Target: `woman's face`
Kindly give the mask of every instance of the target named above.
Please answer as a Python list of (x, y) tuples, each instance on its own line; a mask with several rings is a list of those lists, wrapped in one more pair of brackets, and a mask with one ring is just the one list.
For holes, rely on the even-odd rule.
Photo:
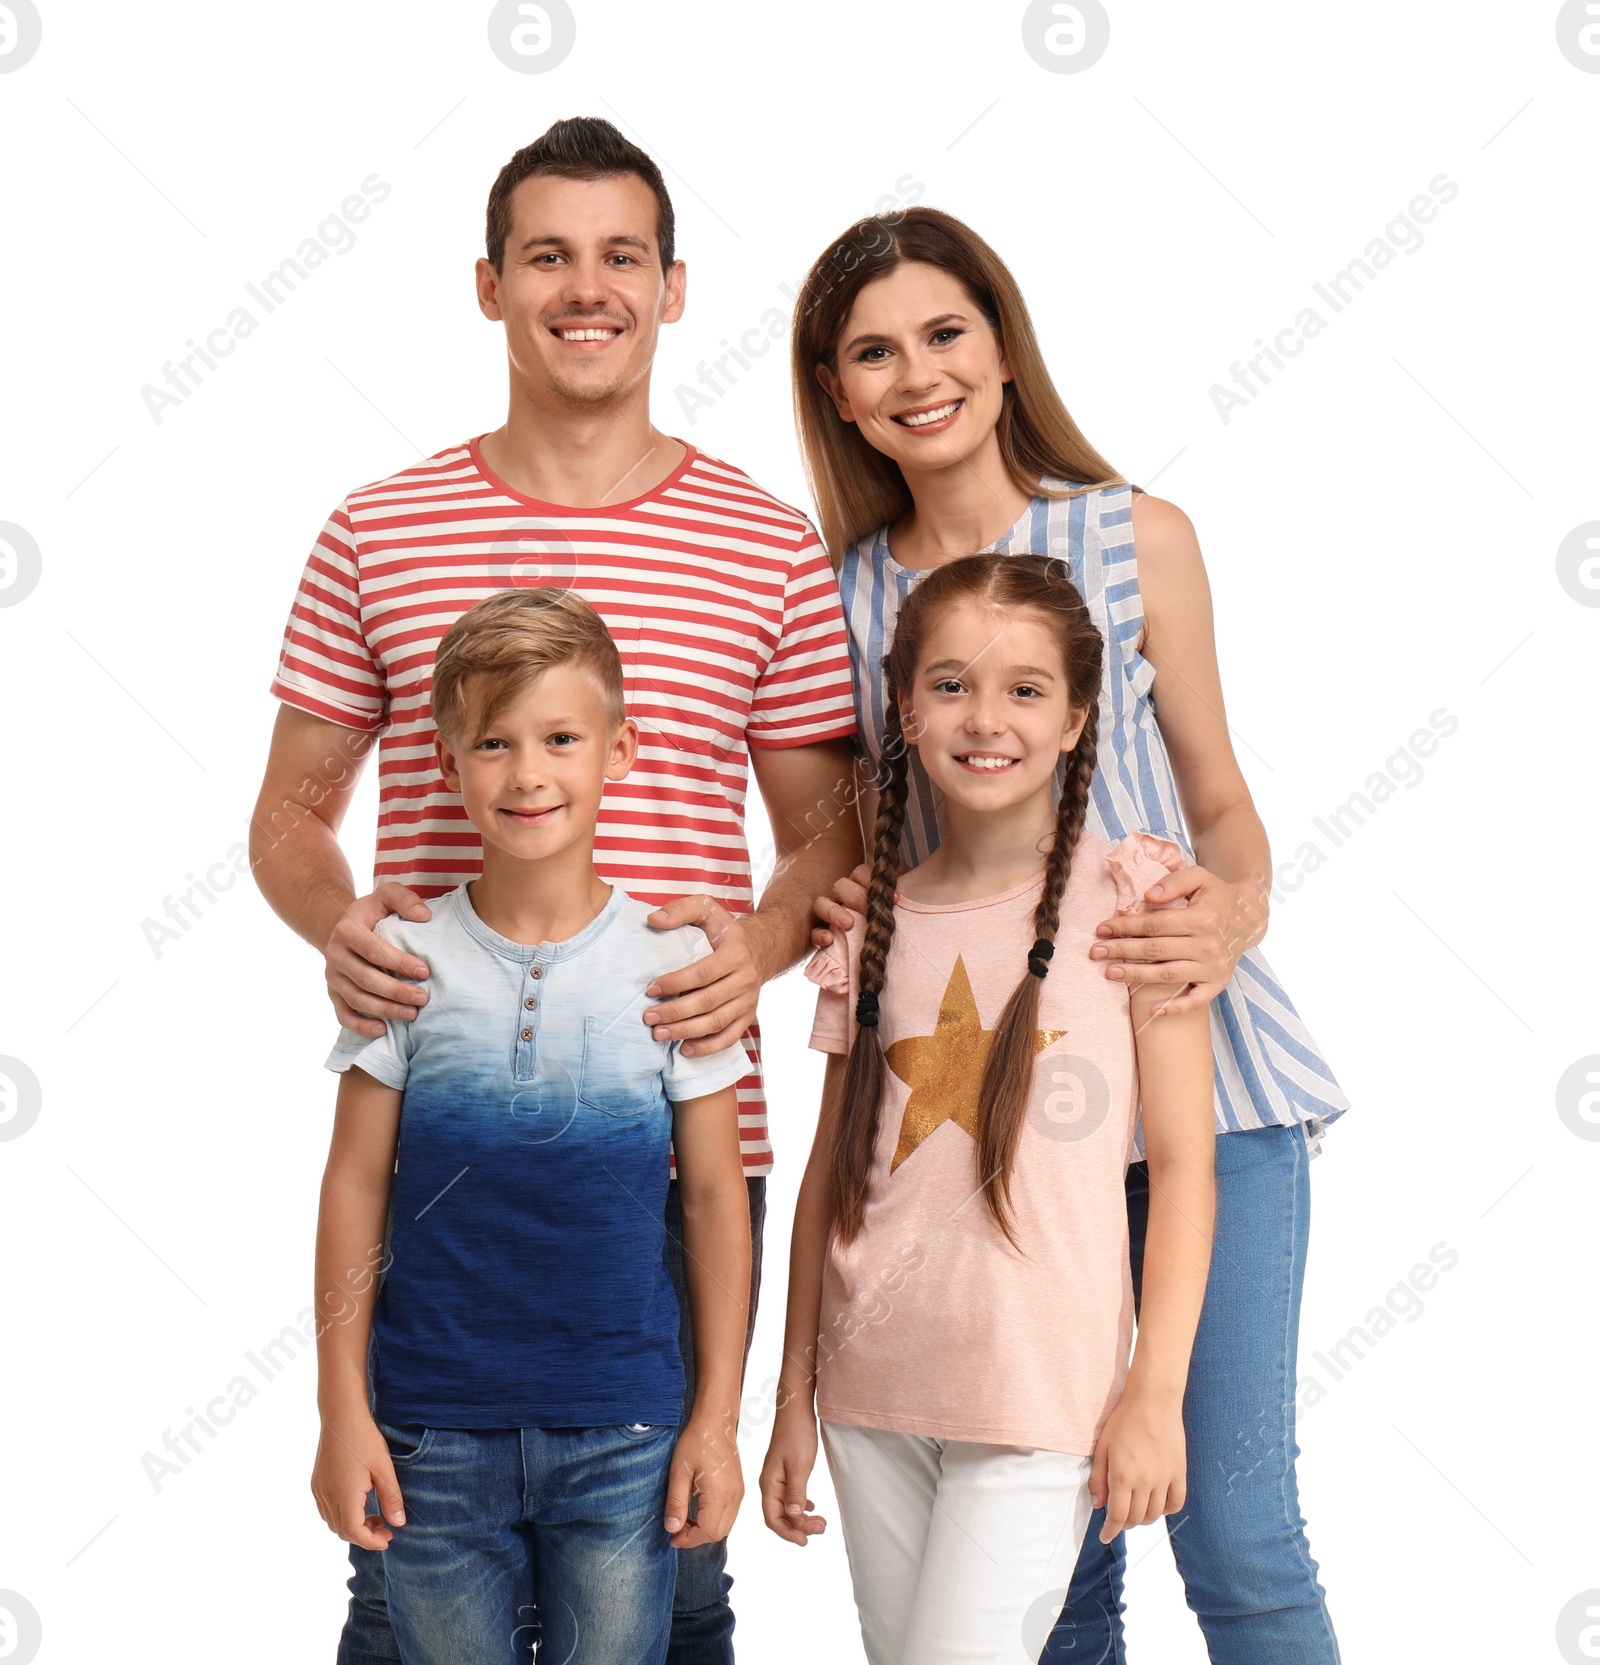
[(908, 472), (944, 468), (967, 461), (993, 438), (1002, 407), (1003, 387), (1012, 377), (997, 335), (964, 286), (950, 274), (926, 263), (908, 262), (864, 287), (847, 317), (837, 345), (837, 371), (820, 364), (816, 373), (845, 421), (856, 423), (867, 442)]

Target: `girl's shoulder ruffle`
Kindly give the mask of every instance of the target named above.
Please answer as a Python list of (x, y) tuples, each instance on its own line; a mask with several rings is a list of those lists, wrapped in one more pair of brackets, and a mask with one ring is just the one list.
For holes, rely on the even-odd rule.
[(1115, 844), (1105, 844), (1104, 860), (1117, 888), (1117, 912), (1144, 911), (1149, 905), (1143, 899), (1145, 892), (1169, 873), (1189, 865), (1189, 858), (1175, 841), (1147, 832), (1137, 830)]

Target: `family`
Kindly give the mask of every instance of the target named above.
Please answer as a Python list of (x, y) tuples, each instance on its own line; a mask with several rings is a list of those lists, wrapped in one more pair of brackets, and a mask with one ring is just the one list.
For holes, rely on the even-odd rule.
[[(1084, 437), (1052, 382), (1016, 281), (990, 245), (957, 218), (920, 204), (855, 223), (818, 257), (794, 307), (792, 361), (798, 429), (821, 532), (734, 467), (652, 427), (648, 404), (658, 335), (686, 306), (671, 203), (656, 163), (603, 119), (563, 119), (509, 160), (491, 188), (476, 298), (505, 334), (510, 394), (505, 424), (347, 496), (305, 562), (271, 689), (280, 703), (251, 837), (255, 876), (272, 909), (325, 958), (339, 1083), (316, 1242), (320, 1420), (311, 1491), (353, 1565), (340, 1663), (690, 1665), (734, 1659), (727, 1542), (744, 1490), (737, 1440), (772, 1168), (756, 1011), (761, 986), (807, 956), (824, 1086), (792, 1228), (787, 1317), (759, 1503), (766, 1526), (799, 1547), (827, 1529), (808, 1492), (820, 1445), (833, 1482), (866, 1657), (874, 1665), (1123, 1659), (1124, 1529), (1166, 1517), (1173, 1556), (1215, 1665), (1327, 1665), (1340, 1655), (1297, 1500), (1294, 1382), (1313, 1152), (1347, 1101), (1264, 956), (1269, 845), (1229, 741), (1203, 559), (1187, 517), (1123, 479)], [(338, 832), (374, 744), (380, 797), (372, 892), (359, 896)], [(778, 862), (758, 898), (744, 830), (750, 775), (770, 818)]]

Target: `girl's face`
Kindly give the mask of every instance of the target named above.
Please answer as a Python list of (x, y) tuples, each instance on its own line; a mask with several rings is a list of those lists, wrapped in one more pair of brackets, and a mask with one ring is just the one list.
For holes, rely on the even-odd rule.
[(1076, 747), (1088, 710), (1071, 706), (1058, 635), (1043, 619), (1028, 613), (1003, 614), (976, 602), (966, 601), (943, 608), (928, 629), (909, 697), (900, 701), (903, 730), (916, 747), (932, 783), (953, 802), (985, 813), (1010, 809), (1041, 793), (1048, 805), (1050, 784), (1062, 755)]
[(837, 347), (837, 372), (819, 363), (816, 373), (844, 421), (857, 423), (865, 440), (907, 472), (943, 468), (965, 461), (993, 438), (1002, 407), (1003, 387), (1012, 377), (996, 333), (963, 285), (953, 275), (926, 263), (908, 262), (864, 287), (846, 319)]

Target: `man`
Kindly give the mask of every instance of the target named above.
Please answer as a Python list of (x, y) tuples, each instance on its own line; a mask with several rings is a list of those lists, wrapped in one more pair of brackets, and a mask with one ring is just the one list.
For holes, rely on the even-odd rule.
[[(618, 645), (640, 738), (638, 766), (605, 795), (594, 854), (603, 877), (652, 905), (657, 927), (702, 926), (714, 952), (650, 986), (652, 1033), (696, 1055), (744, 1044), (751, 1067), (739, 1084), (741, 1145), (752, 1209), (754, 1285), (769, 1159), (755, 1011), (760, 984), (791, 966), (806, 948), (812, 900), (860, 857), (849, 784), (853, 706), (844, 626), (831, 567), (809, 524), (735, 470), (654, 429), (649, 418), (650, 370), (660, 327), (682, 316), (686, 271), (674, 253), (672, 208), (657, 166), (605, 120), (562, 120), (503, 167), (488, 200), (486, 257), (476, 263), (479, 308), (506, 329), (510, 404), (504, 426), (352, 494), (333, 514), (306, 566), (271, 691), (282, 701), (251, 834), (254, 873), (273, 910), (325, 956), (329, 992), (341, 1025), (375, 1038), (385, 1018), (408, 1020), (427, 999), (427, 967), (373, 933), (386, 914), (427, 919), (427, 902), (479, 873), (479, 838), (436, 769), (427, 671), (443, 631), (482, 596), (524, 583), (570, 586), (597, 608)], [(723, 1543), (680, 1552), (670, 1662), (681, 1665), (733, 1659)], [(352, 1600), (340, 1665), (398, 1659), (384, 1608), (381, 1556), (353, 1548)], [(379, 737), (379, 829), (372, 893), (359, 897), (336, 837), (374, 734)], [(755, 909), (742, 817), (747, 757), (769, 812), (780, 861)], [(669, 1189), (666, 1250), (682, 1298), (676, 1186)]]

